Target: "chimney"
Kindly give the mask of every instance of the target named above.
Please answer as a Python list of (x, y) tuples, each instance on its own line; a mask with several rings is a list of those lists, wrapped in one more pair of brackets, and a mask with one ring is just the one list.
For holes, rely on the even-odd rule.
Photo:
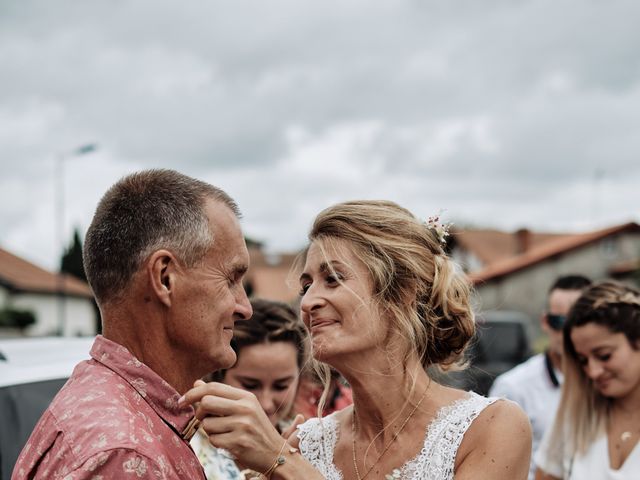
[(531, 231), (526, 228), (521, 228), (515, 232), (516, 242), (516, 254), (521, 254), (526, 253), (530, 249), (531, 245)]

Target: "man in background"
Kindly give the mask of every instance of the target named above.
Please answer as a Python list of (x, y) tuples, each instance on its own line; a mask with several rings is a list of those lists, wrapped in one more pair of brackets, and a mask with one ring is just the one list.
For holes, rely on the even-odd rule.
[[(497, 377), (488, 395), (508, 398), (519, 404), (527, 414), (532, 425), (533, 437), (532, 448), (534, 454), (547, 428), (552, 425), (560, 396), (560, 386), (562, 382), (563, 328), (564, 322), (571, 308), (586, 286), (592, 283), (587, 277), (580, 275), (567, 275), (558, 278), (548, 292), (546, 312), (541, 316), (541, 326), (549, 341), (547, 350), (543, 353), (536, 355), (509, 371)], [(533, 480), (535, 475), (535, 466), (532, 461), (529, 474), (529, 480)]]

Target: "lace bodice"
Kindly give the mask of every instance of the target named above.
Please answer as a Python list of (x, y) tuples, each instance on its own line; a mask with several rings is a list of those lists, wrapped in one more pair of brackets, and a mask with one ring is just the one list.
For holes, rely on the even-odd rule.
[[(417, 456), (407, 462), (398, 469), (402, 480), (452, 480), (454, 475), (454, 465), (457, 451), (468, 428), (481, 411), (498, 399), (486, 398), (470, 392), (468, 396), (441, 408), (427, 429), (422, 449)], [(321, 420), (314, 418), (299, 426), (297, 434), (300, 440), (300, 453), (328, 480), (343, 480), (342, 474), (333, 462), (334, 450), (339, 435), (338, 424), (334, 413)]]

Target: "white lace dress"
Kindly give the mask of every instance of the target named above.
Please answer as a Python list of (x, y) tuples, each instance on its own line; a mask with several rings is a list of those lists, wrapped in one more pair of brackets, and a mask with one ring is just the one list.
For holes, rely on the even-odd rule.
[[(417, 456), (407, 462), (398, 469), (402, 480), (452, 480), (454, 476), (454, 465), (457, 452), (465, 433), (473, 421), (486, 407), (494, 402), (498, 398), (486, 398), (471, 392), (468, 396), (441, 408), (427, 429), (423, 446)], [(299, 426), (297, 435), (300, 440), (300, 453), (328, 480), (343, 480), (343, 475), (333, 463), (334, 450), (339, 434), (335, 413), (320, 420), (316, 418), (311, 419)]]

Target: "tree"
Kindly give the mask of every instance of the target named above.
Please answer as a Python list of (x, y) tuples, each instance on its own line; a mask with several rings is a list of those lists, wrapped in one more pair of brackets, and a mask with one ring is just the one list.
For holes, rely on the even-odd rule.
[[(65, 250), (61, 259), (61, 266), (60, 271), (64, 273), (68, 273), (86, 282), (87, 280), (83, 264), (82, 251), (83, 250), (82, 243), (78, 229), (76, 227), (71, 244)], [(93, 302), (96, 315), (96, 331), (101, 334), (101, 319), (99, 310), (94, 300)]]
[(82, 244), (77, 227), (74, 231), (73, 238), (71, 244), (65, 250), (61, 259), (61, 264), (60, 271), (74, 275), (76, 277), (86, 281), (86, 275), (84, 270), (82, 254)]
[(8, 327), (17, 328), (22, 331), (29, 326), (34, 324), (36, 322), (36, 318), (33, 312), (28, 310), (23, 310), (11, 308), (0, 309), (0, 327)]

